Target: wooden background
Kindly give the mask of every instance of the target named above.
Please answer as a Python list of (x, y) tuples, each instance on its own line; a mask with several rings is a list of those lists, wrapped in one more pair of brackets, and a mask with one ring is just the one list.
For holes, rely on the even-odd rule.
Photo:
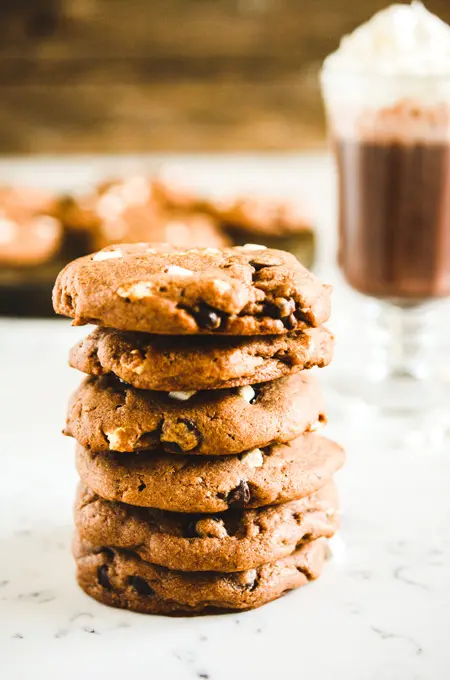
[[(387, 3), (369, 0), (0, 0), (0, 153), (119, 152), (156, 151), (292, 150), (324, 144), (323, 118), (316, 74), (323, 57), (337, 46), (338, 39)], [(430, 0), (428, 7), (450, 21), (450, 0)]]

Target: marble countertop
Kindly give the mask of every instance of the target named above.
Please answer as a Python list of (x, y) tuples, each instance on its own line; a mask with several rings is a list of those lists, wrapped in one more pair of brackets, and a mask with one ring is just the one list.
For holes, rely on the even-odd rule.
[[(338, 478), (342, 499), (342, 528), (323, 576), (316, 582), (258, 610), (242, 614), (176, 619), (149, 617), (107, 608), (89, 599), (76, 586), (70, 548), (72, 532), (72, 506), (76, 482), (73, 460), (73, 441), (60, 436), (67, 398), (80, 376), (66, 366), (67, 350), (87, 329), (75, 329), (63, 321), (0, 321), (1, 378), (0, 383), (0, 673), (2, 680), (105, 678), (114, 680), (135, 675), (153, 680), (302, 678), (311, 680), (444, 680), (450, 676), (450, 448), (445, 438), (430, 442), (395, 438), (392, 423), (380, 421), (358, 403), (341, 399), (335, 388), (350, 356), (349, 343), (342, 337), (334, 369), (320, 371), (328, 401), (330, 421), (327, 434), (345, 446), (349, 460)], [(253, 161), (261, 176), (290, 177), (282, 187), (293, 189), (292, 168), (309, 177), (311, 168), (301, 159), (288, 158), (286, 163)], [(342, 329), (348, 326), (349, 293), (337, 285), (335, 327)], [(329, 181), (329, 164), (324, 158), (311, 160), (317, 197)], [(54, 175), (55, 163), (47, 166), (48, 182)], [(248, 161), (241, 173), (243, 180), (249, 175)], [(7, 171), (0, 163), (0, 176)]]

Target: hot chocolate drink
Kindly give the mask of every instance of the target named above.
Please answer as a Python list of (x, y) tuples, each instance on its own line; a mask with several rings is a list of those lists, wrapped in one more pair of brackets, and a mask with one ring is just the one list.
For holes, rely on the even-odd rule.
[(450, 297), (450, 26), (431, 13), (418, 1), (409, 4), (394, 4), (378, 13), (342, 40), (338, 49), (325, 60), (321, 74), (321, 80), (330, 134), (337, 163), (339, 206), (339, 265), (350, 287), (373, 299), (361, 331), (361, 341), (367, 331), (360, 362), (356, 359), (352, 378), (346, 374), (343, 391), (360, 398), (384, 412), (416, 414), (438, 412), (448, 397), (436, 369), (442, 374), (446, 358), (439, 352), (444, 314), (440, 305), (427, 303)]
[[(334, 140), (339, 182), (339, 220), (340, 236), (339, 263), (349, 284), (361, 293), (406, 304), (450, 295), (450, 139), (445, 139), (446, 134), (440, 134), (440, 141), (430, 134), (408, 135), (408, 116), (399, 109), (397, 120), (400, 135), (396, 135), (391, 124), (384, 135), (377, 124), (379, 136), (362, 134), (360, 139), (343, 138)], [(411, 112), (416, 118), (415, 128), (425, 113), (415, 109)], [(432, 116), (427, 112), (423, 127), (429, 127)], [(442, 133), (450, 134), (450, 124), (445, 128), (439, 127)], [(431, 126), (435, 134), (438, 126)], [(388, 118), (393, 119), (390, 110)]]
[(337, 161), (339, 188), (339, 261), (345, 277), (352, 287), (365, 294), (407, 305), (450, 295), (450, 27), (425, 9), (420, 2), (409, 5), (394, 5), (382, 11), (342, 40), (339, 49), (325, 60), (321, 76), (331, 134)]

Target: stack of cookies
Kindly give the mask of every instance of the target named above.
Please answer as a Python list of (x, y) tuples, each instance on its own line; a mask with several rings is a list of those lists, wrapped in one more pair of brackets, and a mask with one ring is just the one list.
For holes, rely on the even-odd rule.
[(164, 244), (115, 245), (71, 263), (58, 276), (53, 295), (55, 311), (72, 318), (75, 325), (94, 323), (99, 326), (70, 352), (70, 364), (87, 375), (70, 402), (65, 433), (77, 439), (77, 466), (81, 480), (76, 505), (76, 537), (74, 547), (78, 582), (85, 592), (105, 604), (157, 615), (253, 609), (321, 575), (328, 541), (337, 528), (337, 496), (332, 476), (343, 463), (343, 449), (315, 432), (326, 419), (316, 379), (306, 369), (327, 364), (331, 360), (333, 336), (322, 324), (328, 319), (330, 291), (288, 253), (253, 245), (220, 250), (211, 248), (184, 250)]

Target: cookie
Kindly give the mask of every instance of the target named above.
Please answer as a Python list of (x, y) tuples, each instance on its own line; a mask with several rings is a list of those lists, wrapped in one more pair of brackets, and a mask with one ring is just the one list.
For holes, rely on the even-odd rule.
[(164, 334), (209, 334), (218, 333), (236, 335), (281, 334), (311, 326), (319, 326), (329, 318), (331, 287), (321, 283), (290, 254), (253, 245), (234, 248), (185, 250), (165, 244), (146, 244), (142, 243), (112, 247), (69, 263), (59, 275), (54, 288), (53, 302), (56, 313), (74, 318), (74, 326), (90, 323), (122, 330)]
[(112, 452), (96, 453), (77, 445), (77, 468), (83, 483), (106, 500), (118, 501), (134, 505), (181, 512), (213, 513), (238, 508), (255, 508), (267, 505), (279, 504), (310, 495), (325, 485), (344, 462), (344, 451), (334, 442), (314, 434), (305, 434), (287, 443), (245, 453), (240, 456), (202, 457), (181, 454), (177, 455), (155, 452), (142, 452), (133, 454)]
[(151, 181), (147, 177), (135, 176), (121, 180), (112, 180), (101, 183), (91, 192), (81, 196), (64, 196), (58, 203), (59, 215), (69, 233), (83, 237), (88, 248), (85, 252), (100, 249), (115, 243), (130, 243), (146, 241), (158, 241), (175, 243), (179, 246), (188, 248), (193, 246), (221, 248), (231, 243), (219, 227), (218, 222), (210, 215), (167, 210), (156, 195)]
[(183, 185), (180, 175), (169, 168), (156, 177), (152, 183), (154, 196), (170, 210), (182, 210), (186, 213), (192, 212), (196, 213), (200, 212), (213, 218), (220, 224), (223, 232), (230, 238), (234, 245), (243, 245), (249, 242), (262, 244), (267, 247), (291, 252), (307, 267), (311, 267), (315, 261), (316, 241), (312, 220), (305, 210), (286, 199), (252, 195), (245, 196), (216, 198), (203, 195)]
[(91, 375), (107, 375), (111, 373), (138, 389), (169, 391), (186, 391), (210, 389), (222, 389), (266, 382), (316, 366), (326, 366), (332, 358), (333, 336), (327, 328), (323, 327), (274, 336), (235, 337), (201, 336), (170, 337), (97, 328), (71, 350), (69, 361), (72, 367)]
[(252, 510), (231, 510), (214, 516), (177, 513), (133, 506), (104, 500), (84, 486), (79, 488), (75, 513), (75, 521), (79, 537), (90, 544), (112, 546), (118, 549), (133, 550), (142, 560), (180, 571), (241, 571), (258, 567), (291, 554), (306, 542), (322, 537), (332, 537), (338, 526), (337, 512), (338, 504), (336, 487), (331, 483), (310, 496), (284, 504)]
[(230, 229), (235, 229), (241, 232), (245, 232), (254, 237), (259, 236), (283, 236), (295, 234), (306, 231), (311, 231), (311, 220), (304, 210), (299, 209), (295, 204), (283, 198), (277, 198), (262, 196), (250, 195), (227, 199), (218, 200), (211, 204), (214, 215)]
[(211, 201), (209, 197), (199, 192), (191, 186), (187, 185), (185, 179), (186, 175), (186, 171), (181, 168), (170, 165), (161, 167), (158, 172), (152, 179), (152, 192), (158, 202), (168, 210), (173, 211), (181, 211), (186, 214), (201, 213), (216, 217), (211, 208)]
[(51, 208), (52, 198), (50, 194), (36, 189), (20, 188), (15, 188), (7, 186), (0, 186), (0, 266), (16, 268), (33, 267), (41, 265), (53, 259), (59, 251), (62, 238), (62, 226), (59, 221), (46, 214)]
[(76, 538), (74, 545), (74, 554), (77, 566), (77, 579), (80, 586), (88, 595), (105, 604), (143, 613), (171, 615), (205, 613), (217, 613), (229, 610), (244, 610), (253, 609), (273, 600), (293, 589), (304, 585), (321, 575), (326, 557), (327, 543), (323, 538), (308, 542), (291, 555), (257, 568), (233, 573), (209, 572), (186, 572), (171, 570), (142, 560), (136, 552), (129, 550), (123, 551), (115, 548), (86, 543)]
[(85, 447), (95, 452), (107, 450), (130, 452), (155, 448), (173, 453), (185, 453), (215, 455), (235, 454), (260, 447), (291, 440), (309, 429), (315, 431), (326, 420), (320, 390), (315, 379), (308, 374), (300, 373), (289, 377), (256, 386), (208, 392), (153, 392), (135, 389), (111, 377), (98, 378), (90, 377), (84, 380), (71, 399), (64, 433), (75, 438)]
[(213, 196), (198, 192), (195, 188), (187, 186), (182, 172), (177, 172), (176, 168), (165, 167), (151, 182), (152, 192), (160, 204), (171, 210), (182, 210), (187, 213), (195, 213), (202, 212), (214, 217), (223, 224), (226, 230), (244, 232), (253, 237), (284, 236), (293, 235), (312, 230), (312, 221), (306, 210), (286, 198), (252, 194), (236, 196)]
[(54, 258), (58, 252), (62, 237), (62, 227), (60, 223), (51, 217), (43, 215), (37, 215), (22, 222), (12, 220), (0, 210), (0, 267), (34, 267), (46, 263)]
[(2, 211), (11, 219), (19, 223), (25, 222), (37, 215), (51, 215), (54, 203), (54, 196), (52, 193), (40, 188), (34, 187), (15, 186), (7, 185), (0, 185), (0, 206)]

